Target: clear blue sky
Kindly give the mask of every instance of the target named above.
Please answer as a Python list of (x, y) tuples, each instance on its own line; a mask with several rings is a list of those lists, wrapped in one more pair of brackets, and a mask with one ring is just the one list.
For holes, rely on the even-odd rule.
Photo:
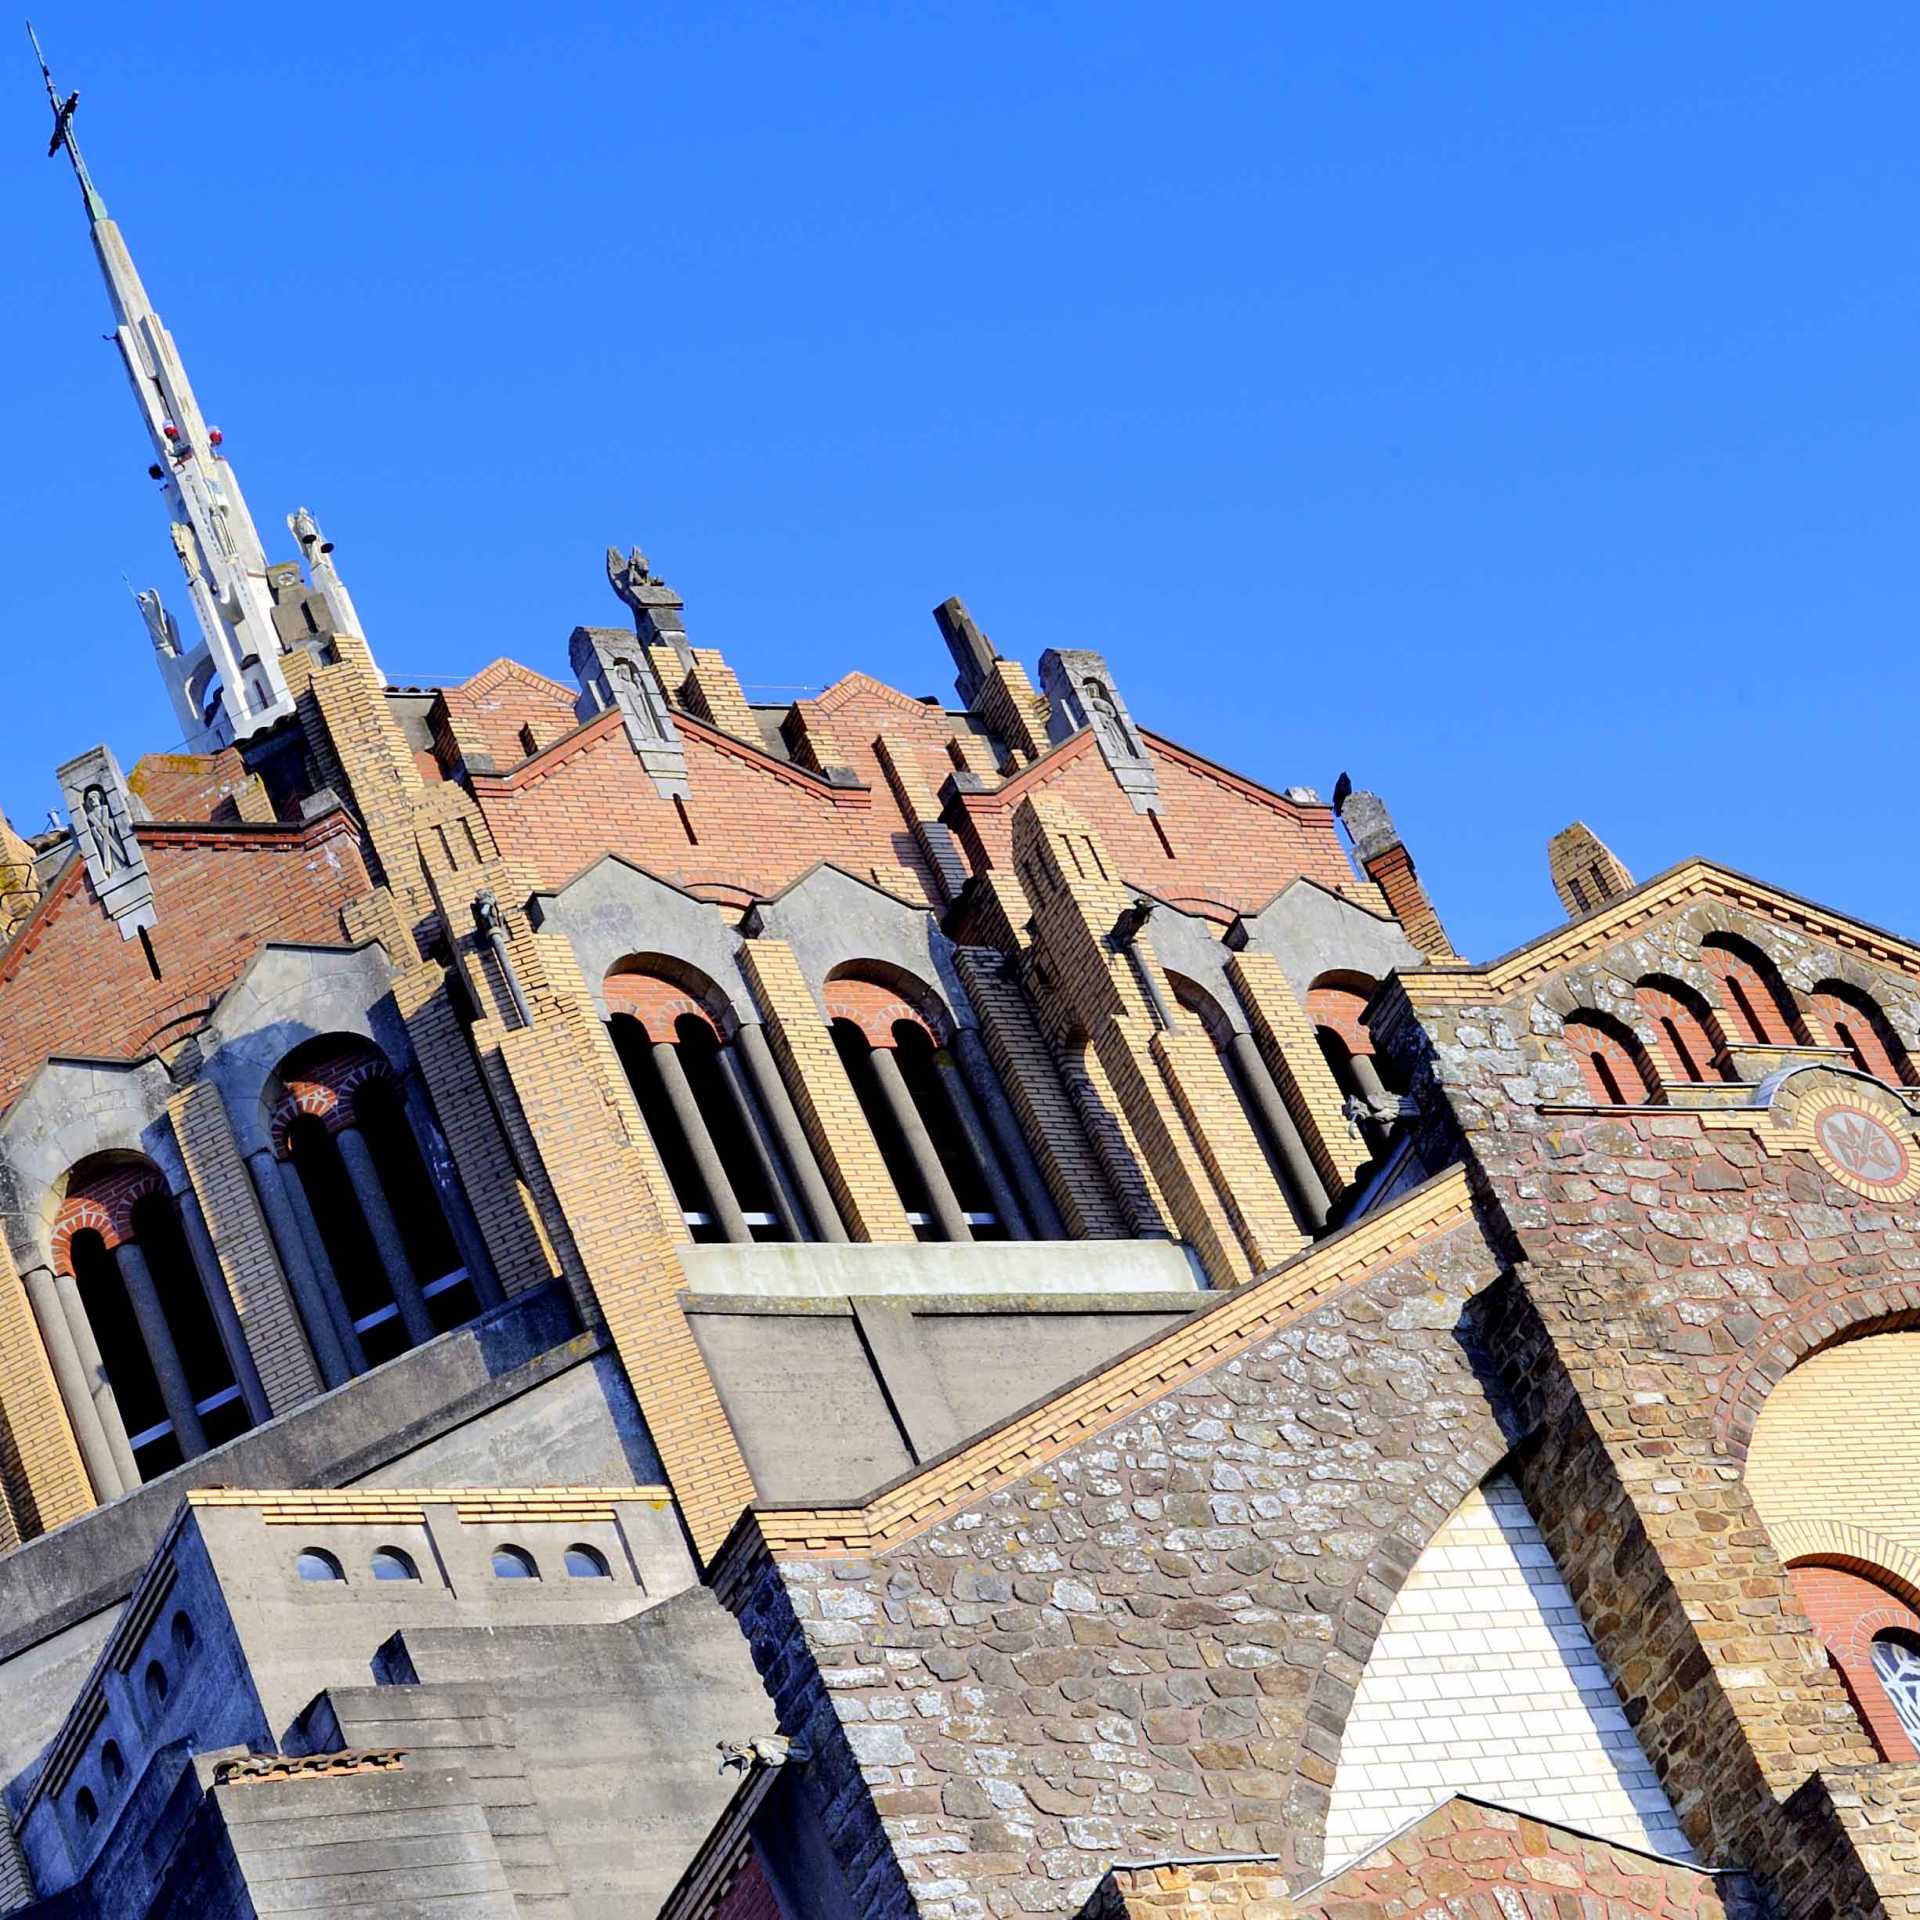
[[(317, 510), (391, 677), (457, 677), (505, 651), (563, 677), (569, 628), (621, 617), (600, 573), (605, 543), (642, 543), (749, 686), (827, 680), (856, 665), (918, 693), (951, 688), (930, 607), (958, 591), (1006, 653), (1100, 647), (1140, 720), (1271, 783), (1330, 787), (1342, 766), (1386, 796), (1461, 946), (1490, 956), (1553, 920), (1543, 843), (1579, 814), (1642, 876), (1698, 851), (1915, 935), (1913, 852), (1915, 321), (1920, 30), (1910, 9), (1095, 4), (477, 6), (151, 7), (42, 0), (38, 23), (63, 85), (80, 87), (87, 152), (277, 552), (286, 509)], [(127, 761), (173, 732), (127, 588), (176, 578), (71, 182), (43, 157), (46, 110), (22, 35), (0, 63), (0, 345), (8, 367), (0, 599), (8, 713), (0, 799), (23, 828), (43, 822), (57, 760), (105, 736)]]

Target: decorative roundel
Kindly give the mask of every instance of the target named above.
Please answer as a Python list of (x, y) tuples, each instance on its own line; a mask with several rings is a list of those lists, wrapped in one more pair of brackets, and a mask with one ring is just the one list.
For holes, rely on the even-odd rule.
[(1826, 1105), (1809, 1117), (1815, 1156), (1837, 1180), (1865, 1196), (1891, 1199), (1906, 1198), (1920, 1188), (1920, 1167), (1911, 1138), (1869, 1107), (1843, 1098)]

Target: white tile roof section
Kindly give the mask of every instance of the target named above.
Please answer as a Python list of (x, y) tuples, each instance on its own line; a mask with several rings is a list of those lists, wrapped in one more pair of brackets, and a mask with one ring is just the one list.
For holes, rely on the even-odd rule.
[(1596, 1835), (1688, 1861), (1695, 1858), (1628, 1722), (1557, 1568), (1514, 1482), (1497, 1476), (1467, 1500), (1428, 1545), (1394, 1603), (1367, 1664), (1346, 1729), (1328, 1818), (1327, 1871), (1344, 1866), (1457, 1791), (1464, 1792)]

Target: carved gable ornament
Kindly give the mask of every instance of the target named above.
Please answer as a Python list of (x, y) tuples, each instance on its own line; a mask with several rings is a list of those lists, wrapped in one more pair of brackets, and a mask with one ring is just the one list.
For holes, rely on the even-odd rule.
[(95, 895), (125, 940), (155, 923), (157, 916), (153, 887), (145, 856), (135, 836), (135, 820), (143, 815), (111, 750), (103, 744), (61, 765), (57, 773), (66, 810)]
[(1109, 770), (1138, 812), (1154, 812), (1160, 802), (1156, 769), (1103, 656), (1089, 649), (1047, 650), (1040, 659), (1041, 682), (1050, 702), (1049, 732), (1056, 744), (1084, 728), (1089, 729)]
[[(1777, 1155), (1804, 1150), (1837, 1182), (1863, 1198), (1895, 1203), (1920, 1195), (1920, 1145), (1913, 1116), (1896, 1095), (1863, 1078), (1821, 1067), (1788, 1072), (1778, 1083), (1766, 1111), (1766, 1123), (1752, 1128), (1764, 1150)], [(1758, 1116), (1750, 1109), (1703, 1113), (1707, 1128), (1750, 1125)]]

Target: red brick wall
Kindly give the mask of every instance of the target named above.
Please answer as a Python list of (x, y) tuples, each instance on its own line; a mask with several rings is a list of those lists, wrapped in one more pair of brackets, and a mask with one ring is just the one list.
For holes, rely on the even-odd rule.
[(1894, 1627), (1920, 1636), (1920, 1615), (1886, 1589), (1855, 1573), (1834, 1567), (1796, 1566), (1788, 1571), (1793, 1590), (1840, 1671), (1854, 1703), (1884, 1759), (1908, 1763), (1920, 1758), (1873, 1670), (1871, 1643), (1879, 1632)]
[(725, 1892), (711, 1910), (711, 1920), (784, 1920), (756, 1854), (749, 1850), (741, 1869)]
[(138, 834), (152, 876), (159, 918), (150, 936), (163, 976), (155, 981), (139, 939), (123, 940), (95, 902), (78, 862), (29, 930), (0, 960), (0, 1102), (11, 1102), (40, 1063), (52, 1053), (132, 1060), (170, 1044), (196, 1028), (211, 1001), (226, 990), (266, 942), (341, 943), (341, 909), (370, 888), (368, 874), (350, 826), (339, 815), (304, 836), (286, 829), (198, 834), (146, 826)]

